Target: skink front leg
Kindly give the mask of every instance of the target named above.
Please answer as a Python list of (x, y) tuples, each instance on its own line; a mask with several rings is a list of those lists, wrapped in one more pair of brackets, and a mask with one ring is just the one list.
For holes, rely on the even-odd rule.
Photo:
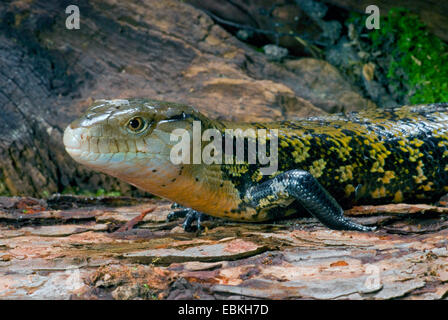
[[(188, 232), (199, 230), (201, 230), (201, 225), (204, 220), (207, 220), (211, 217), (209, 216), (189, 208), (183, 208), (175, 211), (171, 211), (167, 216), (167, 220), (170, 221), (174, 220), (178, 218), (185, 218), (185, 219), (182, 225), (183, 229)], [(196, 228), (192, 225), (196, 220)], [(173, 206), (171, 207), (179, 208), (178, 204), (177, 206)]]
[(254, 207), (258, 209), (265, 207), (270, 203), (275, 204), (280, 199), (287, 199), (294, 198), (310, 213), (326, 226), (332, 229), (340, 230), (372, 231), (376, 228), (364, 226), (356, 223), (343, 216), (343, 210), (337, 202), (321, 185), (310, 173), (302, 170), (292, 170), (281, 174), (272, 179), (257, 186), (252, 187), (247, 190), (245, 199)]

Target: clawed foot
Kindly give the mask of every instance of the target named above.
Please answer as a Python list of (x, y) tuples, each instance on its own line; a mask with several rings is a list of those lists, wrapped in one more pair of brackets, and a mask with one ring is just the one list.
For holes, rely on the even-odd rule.
[[(188, 232), (193, 232), (199, 230), (201, 230), (203, 221), (207, 220), (211, 217), (207, 215), (194, 210), (192, 209), (186, 208), (184, 209), (180, 209), (176, 211), (172, 211), (168, 214), (167, 219), (169, 221), (176, 220), (174, 219), (185, 217), (185, 219), (182, 225), (183, 229)], [(196, 222), (196, 225), (193, 223)]]

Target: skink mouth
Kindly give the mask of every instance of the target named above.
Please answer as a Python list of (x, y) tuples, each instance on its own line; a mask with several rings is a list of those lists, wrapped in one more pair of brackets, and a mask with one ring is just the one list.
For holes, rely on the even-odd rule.
[(86, 133), (86, 129), (81, 127), (77, 127), (74, 130), (70, 124), (64, 131), (63, 142), (67, 152), (69, 153), (69, 155), (75, 159), (78, 159), (82, 151), (81, 149), (82, 147), (82, 139), (83, 137)]
[[(89, 128), (73, 126), (69, 125), (64, 132), (63, 141), (66, 150), (73, 160), (79, 163), (98, 170), (101, 171), (105, 170), (111, 166), (110, 160), (114, 153), (108, 152), (99, 152), (97, 145), (98, 138), (91, 135), (91, 131)], [(123, 162), (123, 157), (120, 157), (121, 153), (117, 153), (118, 156), (116, 160), (118, 163)]]

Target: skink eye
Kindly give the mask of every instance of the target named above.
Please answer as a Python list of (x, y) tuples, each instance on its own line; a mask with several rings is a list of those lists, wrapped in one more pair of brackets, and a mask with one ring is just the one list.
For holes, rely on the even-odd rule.
[(146, 128), (147, 127), (147, 123), (143, 118), (139, 117), (135, 117), (131, 119), (130, 119), (127, 125), (127, 127), (131, 132), (135, 133), (139, 133), (143, 132)]

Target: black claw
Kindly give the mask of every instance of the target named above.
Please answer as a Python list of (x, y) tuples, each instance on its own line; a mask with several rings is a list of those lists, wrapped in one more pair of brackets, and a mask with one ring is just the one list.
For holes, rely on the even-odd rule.
[[(192, 232), (194, 231), (201, 230), (202, 226), (202, 222), (210, 218), (208, 215), (198, 212), (192, 209), (180, 209), (182, 210), (172, 211), (168, 214), (167, 219), (169, 221), (176, 220), (174, 219), (186, 217), (182, 225), (183, 229), (188, 232)], [(193, 223), (196, 222), (196, 225)]]
[(341, 217), (340, 219), (336, 219), (333, 221), (340, 220), (341, 223), (330, 224), (326, 226), (332, 229), (339, 230), (350, 230), (364, 232), (370, 232), (374, 231), (378, 228), (376, 227), (371, 227), (359, 224), (354, 222), (350, 220), (345, 217)]
[(180, 209), (182, 210), (171, 211), (167, 216), (167, 220), (170, 221), (174, 220), (178, 218), (182, 218), (186, 217), (189, 212), (192, 209)]
[[(202, 222), (208, 219), (209, 217), (208, 215), (204, 214), (201, 213), (194, 210), (190, 209), (190, 211), (187, 215), (185, 220), (184, 221), (183, 226), (184, 230), (188, 232), (197, 231), (202, 229)], [(196, 220), (196, 226), (192, 225)]]
[[(183, 229), (188, 232), (190, 232), (195, 231), (193, 225), (194, 220), (197, 219), (196, 214), (197, 212), (192, 210), (186, 217), (182, 225)], [(198, 227), (197, 229), (199, 229)]]

